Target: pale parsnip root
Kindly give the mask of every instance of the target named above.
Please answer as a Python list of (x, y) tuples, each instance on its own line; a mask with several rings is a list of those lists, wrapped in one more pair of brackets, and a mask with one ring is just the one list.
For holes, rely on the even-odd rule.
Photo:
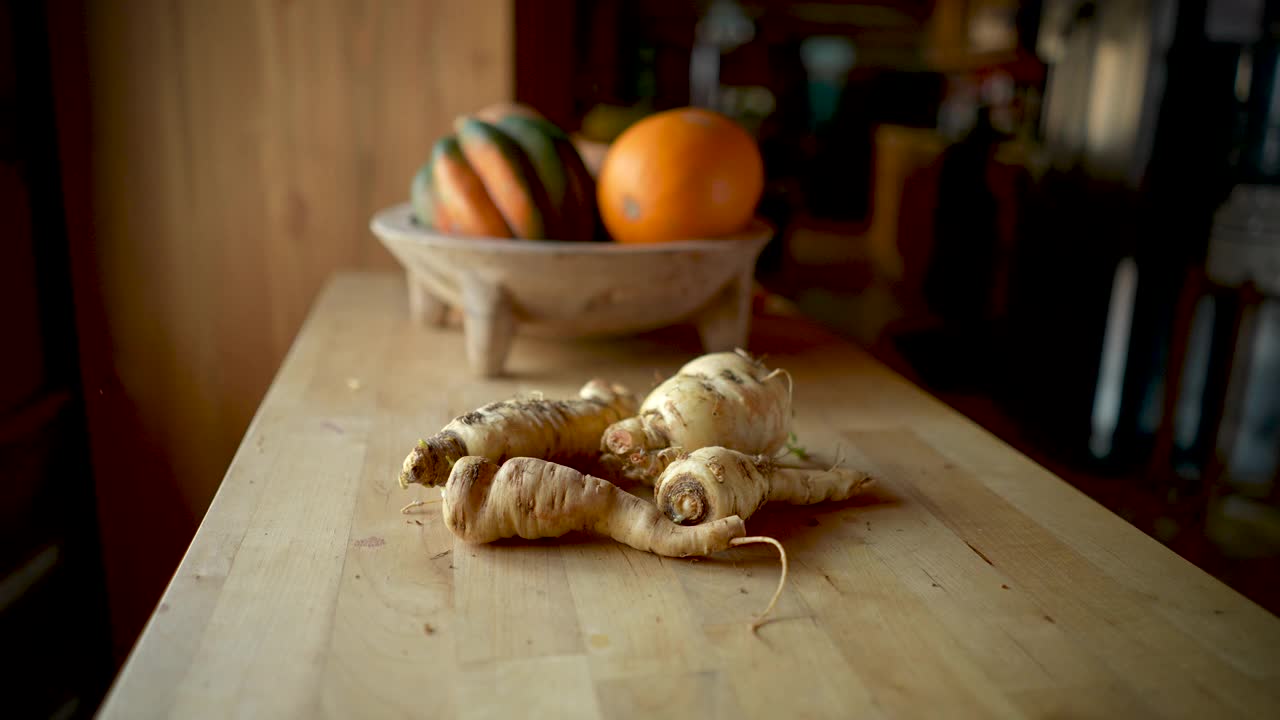
[(672, 522), (695, 525), (728, 516), (748, 518), (766, 502), (773, 501), (797, 504), (809, 504), (846, 499), (856, 494), (873, 479), (867, 472), (839, 467), (827, 469), (801, 468), (779, 465), (769, 458), (761, 455), (752, 456), (722, 447), (706, 447), (677, 458), (664, 469), (654, 487), (655, 503)]
[(481, 456), (499, 463), (510, 457), (532, 456), (564, 463), (585, 461), (594, 462), (598, 455), (599, 438), (609, 425), (635, 412), (637, 401), (626, 389), (597, 379), (587, 383), (581, 390), (577, 399), (560, 401), (541, 399), (514, 400), (492, 403), (454, 419), (433, 437), (420, 441), (404, 461), (399, 479), (402, 488), (414, 483), (429, 486), (443, 485), (448, 478), (452, 463), (465, 456)]
[(607, 536), (637, 549), (671, 557), (704, 556), (745, 544), (770, 543), (780, 552), (782, 568), (778, 586), (767, 607), (750, 625), (754, 633), (774, 608), (784, 586), (788, 571), (785, 551), (776, 539), (756, 536), (746, 537), (742, 519), (731, 516), (691, 527), (673, 524), (648, 502), (626, 492), (608, 482), (565, 466), (533, 458), (511, 458), (500, 466), (483, 457), (464, 457), (456, 462), (442, 492), (442, 510), (446, 526), (465, 542), (484, 543), (511, 537), (530, 539), (557, 537), (577, 530)]
[(637, 549), (671, 557), (704, 556), (730, 548), (732, 540), (746, 535), (742, 520), (733, 516), (695, 527), (685, 527), (672, 523), (651, 504), (604, 480), (579, 472), (572, 468), (534, 458), (512, 458), (499, 465), (482, 457), (464, 457), (456, 462), (442, 493), (442, 509), (446, 525), (462, 540), (480, 544), (514, 536), (529, 539), (557, 537), (576, 530), (607, 536)]
[(789, 436), (792, 392), (790, 376), (781, 370), (772, 370), (740, 351), (707, 354), (688, 363), (674, 376), (662, 383), (645, 398), (637, 415), (615, 423), (606, 430), (601, 442), (601, 450), (633, 461), (630, 476), (637, 480), (655, 477), (646, 473), (655, 465), (649, 458), (650, 454), (670, 449), (690, 451), (709, 446), (731, 447), (752, 454), (770, 455), (784, 446)]

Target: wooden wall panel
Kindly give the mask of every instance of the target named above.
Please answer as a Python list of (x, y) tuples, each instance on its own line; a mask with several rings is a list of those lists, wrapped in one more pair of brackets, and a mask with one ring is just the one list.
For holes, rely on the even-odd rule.
[[(513, 95), (513, 11), (509, 0), (421, 0), (416, 2), (139, 0), (127, 3), (88, 1), (82, 21), (87, 30), (88, 159), (64, 158), (68, 172), (85, 171), (91, 218), (78, 238), (72, 225), (82, 325), (102, 323), (101, 342), (85, 344), (86, 386), (104, 397), (91, 409), (106, 560), (119, 641), (132, 639), (210, 500), (253, 413), (322, 282), (337, 268), (394, 266), (366, 226), (374, 210), (407, 199), (409, 180), (437, 136), (448, 131), (455, 114)], [(141, 531), (138, 518), (121, 518), (128, 510), (169, 517)]]

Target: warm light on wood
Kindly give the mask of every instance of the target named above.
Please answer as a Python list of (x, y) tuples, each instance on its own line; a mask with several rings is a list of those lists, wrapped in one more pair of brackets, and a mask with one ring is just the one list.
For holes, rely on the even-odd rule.
[(459, 329), (419, 327), (410, 320), (399, 275), (341, 275), (323, 294), (259, 411), (203, 525), (103, 710), (104, 718), (236, 716), (631, 717), (685, 712), (713, 717), (993, 717), (1270, 716), (1280, 667), (1280, 622), (857, 350), (794, 318), (756, 318), (751, 347), (795, 375), (796, 432), (808, 449), (842, 447), (848, 463), (875, 471), (874, 488), (846, 503), (805, 507), (766, 506), (748, 521), (748, 533), (776, 538), (786, 549), (791, 570), (777, 605), (755, 635), (749, 627), (778, 586), (779, 562), (775, 548), (752, 545), (693, 562), (658, 558), (604, 539), (581, 537), (468, 547), (446, 530), (435, 504), (402, 515), (405, 502), (438, 497), (435, 490), (400, 491), (396, 478), (404, 452), (458, 414), (498, 398), (538, 390), (548, 397), (571, 396), (586, 378), (599, 375), (643, 389), (699, 352), (688, 335), (603, 342), (524, 338), (512, 351), (512, 379), (470, 380)]

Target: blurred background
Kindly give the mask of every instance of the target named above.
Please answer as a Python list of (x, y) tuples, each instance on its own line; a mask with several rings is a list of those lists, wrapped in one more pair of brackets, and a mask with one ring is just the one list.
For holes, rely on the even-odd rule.
[[(759, 212), (779, 229), (757, 268), (761, 285), (847, 337), (1183, 556), (1269, 609), (1280, 613), (1280, 20), (1280, 3), (1266, 0), (811, 0), (505, 0), (390, 2), (0, 1), (0, 317), (7, 343), (0, 362), (0, 636), (20, 716), (75, 717), (91, 713), (178, 564), (315, 294), (334, 269), (397, 267), (366, 229), (374, 211), (406, 200), (409, 179), (457, 114), (514, 97), (583, 137), (606, 142), (649, 112), (696, 103), (734, 116), (759, 139), (769, 179)], [(201, 581), (216, 586), (226, 571), (211, 564)]]

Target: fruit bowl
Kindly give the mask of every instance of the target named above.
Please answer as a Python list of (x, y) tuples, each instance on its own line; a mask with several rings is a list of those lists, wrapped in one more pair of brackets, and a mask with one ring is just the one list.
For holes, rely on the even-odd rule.
[(478, 375), (500, 375), (513, 338), (521, 328), (563, 336), (625, 335), (683, 322), (693, 322), (708, 353), (745, 345), (750, 321), (750, 302), (755, 262), (773, 232), (767, 224), (757, 220), (743, 232), (730, 237), (643, 245), (590, 242), (536, 241), (452, 236), (424, 228), (413, 220), (411, 205), (403, 204), (380, 211), (371, 220), (371, 230), (406, 269), (410, 312), (415, 321), (441, 326), (451, 306), (461, 310), (469, 364)]

